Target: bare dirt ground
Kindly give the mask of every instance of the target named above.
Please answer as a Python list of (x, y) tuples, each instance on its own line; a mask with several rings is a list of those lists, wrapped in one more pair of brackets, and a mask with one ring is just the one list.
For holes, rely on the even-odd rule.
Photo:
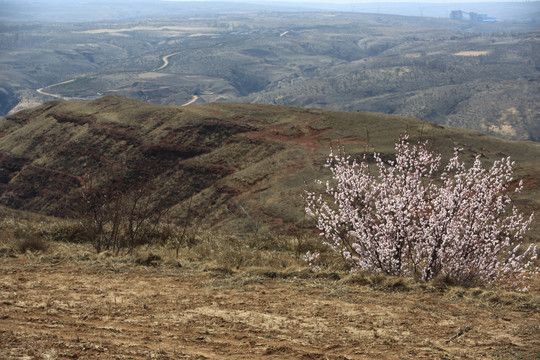
[(400, 281), (382, 290), (353, 282), (335, 274), (290, 273), (286, 276), (279, 272), (249, 270), (232, 272), (217, 268), (198, 268), (187, 263), (181, 267), (163, 263), (156, 266), (145, 266), (88, 255), (72, 258), (38, 257), (28, 254), (0, 257), (0, 359), (460, 359), (540, 359), (540, 314), (532, 296), (462, 288), (441, 290), (433, 286), (404, 290)]

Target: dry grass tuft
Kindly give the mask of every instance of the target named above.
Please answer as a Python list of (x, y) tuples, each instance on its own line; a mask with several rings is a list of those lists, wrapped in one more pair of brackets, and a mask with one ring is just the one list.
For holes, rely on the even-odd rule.
[(418, 284), (414, 279), (394, 276), (390, 276), (380, 273), (371, 273), (359, 270), (346, 276), (342, 281), (347, 284), (363, 286), (367, 286), (374, 290), (402, 292), (411, 291), (418, 288)]
[(527, 309), (540, 311), (540, 296), (536, 294), (519, 293), (501, 290), (470, 289), (466, 296), (474, 298), (491, 305), (508, 306), (520, 309)]
[(27, 251), (36, 252), (46, 252), (49, 247), (49, 242), (39, 237), (34, 236), (32, 237), (25, 238), (16, 241), (16, 250), (20, 253), (26, 253)]
[(138, 255), (135, 261), (137, 264), (147, 266), (157, 266), (161, 264), (162, 260), (161, 256), (153, 253), (151, 252), (143, 252), (139, 254)]
[(438, 276), (434, 278), (432, 282), (431, 282), (434, 287), (441, 289), (445, 289), (451, 287), (456, 286), (457, 284), (452, 277), (451, 277), (446, 274), (439, 274)]
[(484, 307), (504, 307), (519, 310), (527, 310), (540, 311), (540, 295), (538, 292), (526, 293), (520, 293), (498, 289), (466, 288), (458, 286), (454, 286), (443, 289), (443, 291), (445, 296), (453, 300), (462, 299), (472, 302)]
[(292, 238), (279, 237), (273, 238), (266, 236), (244, 235), (218, 235), (210, 233), (202, 233), (195, 238), (194, 245), (184, 247), (179, 250), (179, 261), (206, 263), (210, 267), (220, 268), (237, 271), (241, 269), (260, 267), (258, 268), (286, 269), (304, 264), (303, 260), (297, 253), (296, 248), (297, 244)]

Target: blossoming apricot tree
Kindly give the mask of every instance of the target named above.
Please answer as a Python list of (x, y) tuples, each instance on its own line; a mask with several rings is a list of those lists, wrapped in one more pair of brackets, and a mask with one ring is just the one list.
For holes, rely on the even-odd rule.
[[(408, 135), (402, 135), (395, 145), (397, 159), (385, 162), (378, 153), (374, 153), (375, 169), (368, 165), (366, 155), (361, 161), (353, 160), (341, 148), (337, 154), (331, 151), (326, 166), (332, 171), (333, 181), (326, 182), (326, 191), (318, 192), (309, 187), (306, 191), (306, 212), (317, 219), (317, 226), (324, 238), (323, 242), (339, 253), (354, 268), (394, 275), (415, 276), (427, 281), (439, 275), (445, 275), (460, 283), (471, 284), (500, 283), (504, 286), (523, 290), (527, 279), (539, 269), (533, 265), (538, 253), (534, 245), (521, 249), (524, 233), (529, 229), (533, 216), (526, 218), (511, 206), (510, 190), (513, 162), (508, 158), (496, 161), (490, 169), (485, 169), (478, 156), (470, 169), (459, 158), (459, 148), (455, 151), (447, 166), (440, 172), (441, 156), (428, 150), (426, 142), (419, 142), (415, 145), (410, 145)], [(524, 185), (520, 182), (515, 191), (520, 191)]]

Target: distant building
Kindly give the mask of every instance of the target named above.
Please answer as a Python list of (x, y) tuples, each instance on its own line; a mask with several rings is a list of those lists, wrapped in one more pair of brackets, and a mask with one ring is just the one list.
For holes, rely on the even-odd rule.
[(478, 21), (483, 22), (496, 22), (496, 19), (488, 16), (487, 14), (479, 14), (478, 17)]
[(450, 18), (454, 20), (458, 20), (461, 21), (466, 20), (464, 16), (464, 14), (468, 14), (468, 21), (475, 22), (496, 22), (496, 19), (488, 16), (487, 14), (480, 14), (473, 12), (465, 12), (461, 10), (453, 10), (450, 14)]
[(474, 22), (480, 22), (481, 15), (477, 13), (471, 12), (469, 14), (469, 21)]
[(451, 19), (456, 20), (463, 20), (463, 11), (459, 10), (453, 10), (455, 11), (451, 11), (450, 16)]

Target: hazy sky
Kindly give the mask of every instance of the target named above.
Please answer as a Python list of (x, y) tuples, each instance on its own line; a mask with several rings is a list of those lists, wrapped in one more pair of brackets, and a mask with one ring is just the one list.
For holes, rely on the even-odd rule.
[[(316, 3), (339, 4), (356, 4), (369, 3), (373, 4), (380, 3), (427, 3), (448, 4), (469, 3), (492, 2), (535, 2), (540, 3), (540, 0), (160, 0), (163, 1), (179, 1), (183, 2), (190, 1), (200, 1), (198, 2), (212, 1), (246, 3), (298, 3)], [(51, 2), (58, 3), (59, 0), (33, 0), (37, 2), (43, 3)], [(82, 3), (91, 3), (95, 1), (103, 2), (103, 0), (78, 0)], [(156, 0), (149, 0), (147, 1), (155, 3)], [(67, 2), (72, 2), (72, 0), (63, 0)]]
[[(250, 0), (218, 0), (217, 1), (238, 2), (257, 2), (261, 3), (270, 2), (278, 2), (297, 3), (301, 2), (306, 3), (328, 3), (330, 4), (335, 3), (348, 4), (371, 3), (390, 3), (394, 2), (407, 3), (420, 3), (418, 2), (427, 3), (444, 3), (448, 4), (453, 3), (467, 3), (490, 2), (528, 2), (523, 0), (458, 0), (454, 1), (442, 0), (377, 0), (260, 0), (256, 1)], [(217, 0), (164, 0), (165, 1), (215, 1)]]

